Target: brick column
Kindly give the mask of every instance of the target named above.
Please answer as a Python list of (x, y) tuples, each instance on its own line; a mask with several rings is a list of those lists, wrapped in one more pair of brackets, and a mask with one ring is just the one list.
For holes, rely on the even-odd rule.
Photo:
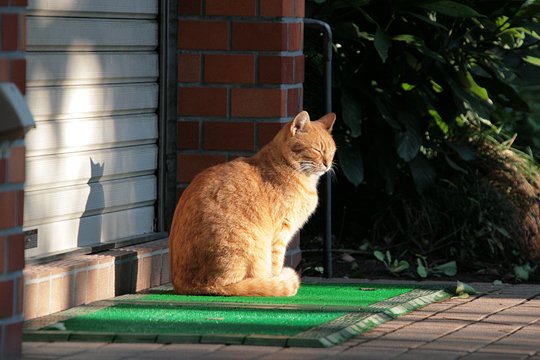
[[(23, 297), (24, 237), (22, 233), (24, 193), (25, 163), (24, 130), (13, 134), (0, 134), (0, 359), (15, 359), (20, 357), (22, 336), (23, 308)], [(25, 14), (26, 0), (5, 0), (0, 2), (0, 82), (11, 82), (16, 84), (24, 95), (26, 78), (25, 71), (26, 64), (25, 59)]]
[(207, 167), (241, 156), (250, 156), (270, 140), (283, 124), (302, 109), (302, 88), (304, 72), (303, 39), (304, 0), (179, 0), (178, 138), (177, 177), (179, 194), (197, 173)]

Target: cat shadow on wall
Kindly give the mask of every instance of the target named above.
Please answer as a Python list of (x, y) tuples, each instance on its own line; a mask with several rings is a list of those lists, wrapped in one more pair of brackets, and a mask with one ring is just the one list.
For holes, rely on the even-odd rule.
[(84, 211), (80, 218), (77, 242), (78, 247), (83, 247), (98, 244), (101, 242), (102, 224), (102, 218), (101, 214), (103, 213), (105, 200), (103, 186), (100, 181), (104, 173), (105, 164), (95, 163), (90, 156), (90, 164), (91, 176), (87, 183), (90, 188)]

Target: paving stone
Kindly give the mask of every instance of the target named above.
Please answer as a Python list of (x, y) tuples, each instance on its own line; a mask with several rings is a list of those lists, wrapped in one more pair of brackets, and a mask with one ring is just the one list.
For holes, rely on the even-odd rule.
[(508, 287), (512, 287), (514, 285), (509, 284), (493, 285), (493, 283), (471, 282), (473, 283), (466, 283), (471, 286), (477, 291), (481, 293), (486, 293), (499, 292)]
[(540, 321), (540, 309), (535, 309), (530, 307), (526, 307), (524, 304), (503, 310), (500, 312), (485, 318), (486, 323), (487, 322), (508, 324), (519, 325), (528, 325)]
[(406, 348), (392, 347), (386, 348), (376, 347), (372, 347), (368, 345), (363, 345), (351, 348), (336, 355), (331, 358), (343, 360), (348, 359), (353, 360), (360, 359), (358, 360), (367, 359), (375, 359), (380, 360), (391, 359), (406, 351)]
[(417, 347), (422, 345), (426, 343), (426, 340), (422, 340), (409, 337), (392, 337), (385, 336), (369, 341), (362, 345), (360, 347), (368, 346), (366, 347), (381, 348), (394, 348), (407, 349)]
[(416, 310), (399, 318), (403, 322), (414, 322), (423, 320), (435, 314), (453, 307), (455, 305), (447, 304), (443, 302), (441, 303), (436, 303), (428, 305), (422, 308)]
[(496, 342), (498, 343), (491, 344), (483, 348), (478, 350), (478, 352), (484, 352), (507, 355), (508, 354), (520, 354), (528, 356), (532, 355), (536, 353), (536, 349), (525, 348), (517, 344), (507, 343), (502, 343)]
[(477, 300), (473, 302), (452, 308), (447, 311), (442, 312), (433, 316), (433, 318), (442, 319), (446, 319), (463, 320), (473, 322), (478, 321), (492, 314), (496, 313), (512, 306), (516, 306), (519, 302), (514, 299), (483, 299), (481, 300)]
[(540, 308), (540, 297), (537, 297), (528, 301), (522, 305), (521, 306), (525, 307), (529, 307)]
[(474, 352), (463, 357), (460, 359), (473, 360), (516, 360), (527, 359), (528, 355), (522, 354), (508, 353), (486, 352)]
[[(169, 345), (164, 345), (157, 349), (141, 354), (136, 355), (133, 359), (142, 360), (152, 360), (157, 359), (162, 360), (166, 360), (189, 359), (203, 357), (209, 354), (215, 355), (220, 352), (218, 351), (227, 347), (225, 345), (211, 344), (173, 344)], [(99, 357), (93, 360), (100, 360)]]
[(540, 353), (540, 324), (535, 324), (533, 325), (527, 326), (500, 340), (495, 342), (485, 349), (485, 351), (518, 353), (523, 353), (533, 355)]
[(427, 332), (429, 329), (435, 327), (444, 328), (448, 330), (448, 332), (455, 331), (464, 327), (470, 324), (470, 322), (462, 320), (444, 319), (431, 317), (424, 320), (410, 325), (414, 328), (421, 327), (425, 327)]
[(475, 306), (476, 305), (481, 304), (492, 307), (499, 307), (502, 309), (522, 304), (522, 303), (526, 302), (526, 299), (520, 297), (518, 298), (504, 296), (500, 297), (501, 294), (491, 294), (478, 298), (469, 305)]
[(463, 322), (447, 321), (435, 323), (436, 322), (421, 321), (387, 334), (368, 343), (369, 346), (378, 346), (378, 344), (395, 341), (409, 345), (406, 347), (413, 347), (432, 341), (466, 325), (467, 324)]
[(501, 294), (504, 295), (515, 296), (519, 298), (532, 298), (540, 295), (540, 289), (538, 285), (530, 284), (520, 284), (509, 287), (502, 288)]
[(101, 360), (103, 356), (110, 357), (119, 356), (128, 357), (132, 357), (153, 351), (161, 348), (165, 345), (161, 344), (141, 343), (110, 343), (103, 346), (90, 351), (86, 352), (88, 355), (93, 356), (95, 360)]
[(387, 330), (375, 328), (354, 338), (358, 342), (364, 342), (369, 341), (373, 339), (378, 338), (389, 333), (390, 331), (391, 330)]
[[(85, 353), (81, 353), (74, 355), (73, 355), (66, 357), (62, 357), (61, 360), (123, 360), (128, 358), (116, 353), (104, 353), (99, 355), (97, 358), (95, 354), (94, 354), (83, 352)], [(131, 358), (130, 356), (129, 359)]]
[(207, 358), (218, 359), (229, 359), (233, 360), (242, 359), (246, 360), (253, 359), (257, 359), (263, 356), (270, 355), (275, 353), (281, 350), (281, 347), (269, 346), (259, 346), (237, 345), (232, 345), (221, 348), (219, 352), (209, 353), (205, 354)]
[(271, 354), (260, 357), (259, 359), (270, 360), (296, 360), (300, 359), (304, 360), (312, 360), (333, 358), (343, 349), (339, 348), (280, 348), (279, 351)]
[[(58, 358), (58, 357), (63, 356), (70, 355), (97, 349), (106, 345), (105, 343), (75, 343), (65, 342), (43, 343), (29, 343), (23, 342), (22, 350), (24, 356), (50, 356)], [(37, 346), (32, 346), (27, 344), (37, 344)]]
[(458, 359), (467, 354), (466, 352), (452, 351), (442, 351), (419, 349), (413, 349), (403, 353), (392, 359), (401, 360), (409, 360), (428, 359), (447, 360), (451, 360)]
[(443, 351), (455, 351), (456, 349), (460, 351), (473, 352), (506, 336), (520, 328), (517, 325), (513, 326), (511, 325), (484, 323), (475, 323), (440, 338), (435, 341), (425, 345), (421, 348)]

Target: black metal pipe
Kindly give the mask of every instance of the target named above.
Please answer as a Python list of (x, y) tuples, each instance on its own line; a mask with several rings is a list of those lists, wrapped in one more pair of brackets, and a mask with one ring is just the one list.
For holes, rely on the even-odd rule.
[[(314, 28), (322, 32), (323, 36), (323, 51), (325, 59), (324, 80), (326, 113), (332, 112), (332, 30), (328, 23), (316, 19), (304, 18), (304, 27)], [(325, 195), (326, 199), (325, 214), (325, 220), (324, 243), (323, 251), (324, 263), (324, 276), (330, 279), (333, 275), (332, 246), (332, 184), (331, 173), (327, 173), (325, 177)]]
[(176, 64), (177, 54), (177, 23), (177, 0), (160, 0), (159, 25), (159, 96), (158, 129), (159, 133), (158, 142), (158, 178), (155, 229), (156, 233), (162, 233), (168, 230), (176, 202), (176, 130), (177, 98), (176, 94), (177, 84), (177, 68)]

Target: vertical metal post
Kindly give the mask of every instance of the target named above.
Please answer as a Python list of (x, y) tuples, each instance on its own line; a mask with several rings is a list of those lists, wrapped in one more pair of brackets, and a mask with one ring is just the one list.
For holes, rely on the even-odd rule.
[(165, 232), (169, 225), (171, 212), (174, 208), (176, 198), (175, 189), (175, 173), (174, 159), (176, 148), (175, 140), (176, 130), (176, 97), (177, 67), (176, 63), (177, 37), (177, 0), (159, 0), (159, 7), (159, 81), (159, 95), (158, 128), (159, 133), (158, 144), (158, 174), (156, 216), (155, 232)]
[[(304, 26), (314, 28), (322, 32), (323, 36), (323, 51), (325, 59), (324, 79), (325, 95), (325, 105), (327, 114), (332, 112), (332, 31), (328, 23), (314, 19), (304, 18)], [(324, 264), (324, 276), (328, 278), (333, 277), (332, 245), (332, 181), (331, 174), (327, 173), (325, 177), (325, 195), (326, 199), (325, 214), (324, 246), (323, 250)]]

